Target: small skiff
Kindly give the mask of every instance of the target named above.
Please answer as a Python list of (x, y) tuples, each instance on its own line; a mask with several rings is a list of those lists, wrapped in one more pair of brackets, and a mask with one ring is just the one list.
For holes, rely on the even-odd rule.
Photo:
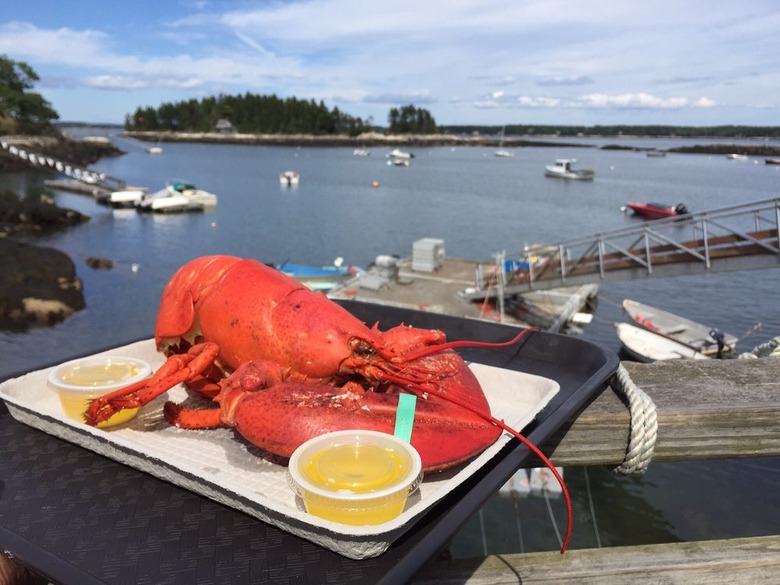
[(657, 308), (635, 301), (627, 299), (623, 301), (623, 308), (626, 313), (636, 325), (677, 342), (708, 356), (717, 356), (719, 341), (722, 345), (721, 350), (722, 354), (733, 352), (738, 339), (733, 335), (721, 332), (714, 328)]

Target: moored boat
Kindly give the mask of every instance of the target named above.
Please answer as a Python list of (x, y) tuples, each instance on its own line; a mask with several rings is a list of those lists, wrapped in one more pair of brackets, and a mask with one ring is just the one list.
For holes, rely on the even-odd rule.
[(663, 203), (643, 202), (628, 202), (625, 207), (632, 210), (635, 215), (656, 219), (684, 215), (688, 213), (687, 207), (683, 204), (672, 205)]
[(780, 158), (765, 158), (765, 164), (772, 165), (780, 165)]
[(572, 180), (593, 180), (595, 172), (591, 169), (576, 169), (573, 165), (577, 163), (576, 159), (556, 159), (553, 165), (549, 165), (545, 167), (545, 176), (550, 177), (567, 179)]
[(131, 188), (123, 190), (111, 192), (104, 202), (116, 208), (133, 207), (141, 200), (148, 190), (142, 188)]
[(405, 159), (409, 159), (414, 158), (414, 154), (397, 148), (394, 149), (386, 155), (388, 158)]
[(332, 266), (316, 267), (285, 262), (283, 264), (276, 266), (278, 270), (297, 280), (311, 289), (326, 292), (331, 290), (351, 279), (361, 271), (356, 266), (343, 266), (343, 259), (339, 257), (335, 259)]
[(503, 147), (503, 144), (505, 132), (505, 126), (500, 133), (500, 137), (498, 150), (494, 151), (494, 156), (501, 158), (510, 158), (514, 157), (514, 151), (509, 150)]
[(292, 171), (284, 171), (279, 175), (280, 184), (286, 186), (291, 186), (298, 185), (300, 181), (300, 176), (298, 172)]
[(683, 345), (707, 356), (714, 356), (732, 353), (738, 340), (734, 335), (721, 332), (714, 328), (677, 315), (633, 300), (625, 299), (623, 303), (623, 309), (633, 322), (645, 329), (653, 333), (667, 338)]
[(638, 361), (645, 362), (662, 361), (676, 359), (709, 359), (707, 356), (683, 344), (649, 330), (626, 323), (615, 323), (616, 332), (625, 353)]
[(198, 188), (193, 184), (180, 181), (174, 181), (166, 185), (166, 187), (150, 195), (144, 194), (135, 206), (137, 210), (150, 212), (165, 213), (192, 211), (202, 211), (206, 209), (216, 207), (217, 203), (217, 196), (213, 194)]

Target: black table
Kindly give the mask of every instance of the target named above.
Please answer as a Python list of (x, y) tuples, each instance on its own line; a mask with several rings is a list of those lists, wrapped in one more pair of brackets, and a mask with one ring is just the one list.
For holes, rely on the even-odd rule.
[[(514, 438), (501, 453), (431, 509), (381, 556), (362, 560), (348, 559), (219, 503), (17, 422), (0, 402), (0, 546), (56, 583), (190, 584), (195, 583), (405, 583), (444, 548), (452, 537), (531, 454)], [(569, 417), (587, 404), (604, 386), (619, 365), (616, 353), (571, 336), (535, 332), (513, 347), (500, 349), (466, 349), (460, 352), (469, 360), (556, 379), (562, 389), (524, 433), (535, 444), (543, 444)], [(342, 304), (370, 324), (379, 321), (384, 328), (399, 323), (444, 330), (450, 339), (511, 340), (518, 330), (503, 325), (346, 301)]]

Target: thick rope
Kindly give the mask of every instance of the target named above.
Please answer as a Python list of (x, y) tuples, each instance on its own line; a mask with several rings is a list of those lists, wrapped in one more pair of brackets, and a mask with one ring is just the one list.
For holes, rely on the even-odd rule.
[(625, 476), (635, 474), (640, 475), (645, 472), (652, 458), (657, 437), (657, 417), (655, 405), (651, 398), (632, 381), (625, 367), (621, 364), (610, 381), (610, 385), (621, 397), (625, 398), (628, 404), (630, 416), (630, 427), (628, 447), (623, 462), (612, 471), (616, 474)]
[(780, 357), (780, 336), (777, 336), (765, 343), (759, 345), (749, 352), (742, 353), (737, 357), (740, 359), (755, 359), (767, 357)]

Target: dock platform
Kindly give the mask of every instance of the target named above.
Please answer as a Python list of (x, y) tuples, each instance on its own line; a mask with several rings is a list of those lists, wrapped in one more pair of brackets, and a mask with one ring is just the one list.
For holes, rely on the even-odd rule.
[(375, 267), (329, 292), (328, 296), (333, 299), (345, 299), (432, 312), (466, 318), (486, 320), (521, 326), (538, 326), (545, 330), (557, 332), (564, 329), (575, 314), (583, 310), (591, 299), (597, 295), (598, 287), (594, 284), (530, 292), (507, 299), (503, 313), (493, 300), (489, 302), (472, 302), (464, 295), (464, 291), (476, 287), (478, 267), (485, 264), (474, 260), (447, 258), (431, 271), (414, 270), (412, 259), (397, 259), (393, 267), (386, 269)]

